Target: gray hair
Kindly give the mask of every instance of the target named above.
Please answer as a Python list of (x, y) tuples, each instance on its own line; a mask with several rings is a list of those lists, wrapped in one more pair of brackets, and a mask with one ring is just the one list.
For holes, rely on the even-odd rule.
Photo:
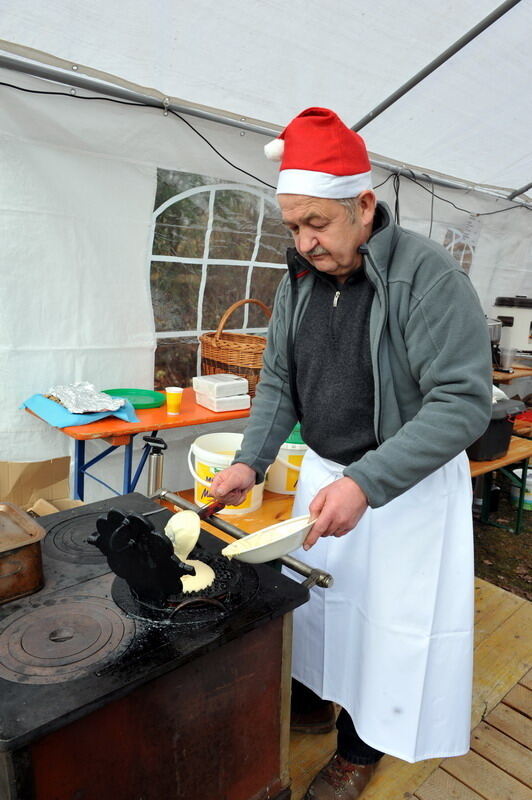
[(336, 200), (346, 209), (346, 211), (350, 224), (356, 222), (358, 203), (358, 197), (353, 197), (349, 198), (344, 198)]

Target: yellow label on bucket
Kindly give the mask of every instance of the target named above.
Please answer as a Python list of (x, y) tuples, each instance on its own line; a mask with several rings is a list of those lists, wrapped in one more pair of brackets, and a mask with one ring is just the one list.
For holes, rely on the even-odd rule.
[[(299, 476), (299, 469), (295, 470), (287, 469), (286, 473), (286, 477), (285, 486), (286, 490), (290, 492), (295, 492)], [(289, 455), (287, 459), (288, 463), (293, 464), (300, 468), (304, 453), (300, 455)]]
[[(220, 468), (197, 461), (196, 464), (196, 471), (199, 477), (210, 484), (213, 480), (215, 475), (227, 467), (220, 467)], [(209, 493), (209, 488), (195, 481), (195, 501), (196, 505), (204, 505), (212, 501), (212, 497)], [(252, 491), (250, 491), (243, 502), (237, 506), (226, 505), (226, 509), (245, 509), (251, 507), (252, 495)], [(227, 453), (227, 455), (234, 455), (234, 453)]]

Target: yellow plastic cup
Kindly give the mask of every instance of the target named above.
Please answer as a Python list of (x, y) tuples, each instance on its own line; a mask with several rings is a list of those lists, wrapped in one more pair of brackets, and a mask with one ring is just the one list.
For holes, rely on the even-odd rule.
[(178, 415), (180, 412), (181, 403), (182, 399), (183, 389), (179, 387), (167, 387), (165, 390), (166, 397), (167, 413), (169, 415)]

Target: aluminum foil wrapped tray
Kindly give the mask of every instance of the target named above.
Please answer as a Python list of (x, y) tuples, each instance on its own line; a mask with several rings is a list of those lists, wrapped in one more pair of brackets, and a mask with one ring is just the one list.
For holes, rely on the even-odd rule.
[(71, 413), (101, 412), (104, 411), (115, 411), (125, 405), (124, 398), (114, 397), (98, 390), (93, 384), (84, 381), (71, 384), (54, 386), (49, 389), (47, 395), (50, 399), (58, 401), (62, 405)]

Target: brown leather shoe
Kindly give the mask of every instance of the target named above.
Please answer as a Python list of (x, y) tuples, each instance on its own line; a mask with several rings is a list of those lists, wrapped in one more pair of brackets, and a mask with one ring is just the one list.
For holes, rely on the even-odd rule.
[(377, 764), (361, 765), (352, 764), (336, 753), (314, 779), (304, 796), (304, 800), (356, 800), (362, 793), (364, 789), (371, 779), (377, 767)]
[(291, 721), (290, 726), (292, 731), (301, 733), (312, 734), (323, 734), (331, 732), (335, 728), (336, 718), (334, 704), (329, 701), (323, 701), (318, 707), (309, 712), (291, 711)]

